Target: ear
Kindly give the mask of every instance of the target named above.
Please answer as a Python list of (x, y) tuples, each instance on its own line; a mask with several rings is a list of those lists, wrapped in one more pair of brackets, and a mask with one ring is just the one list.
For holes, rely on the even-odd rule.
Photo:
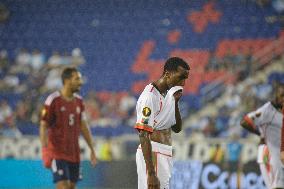
[(170, 75), (169, 71), (165, 71), (164, 76), (165, 78), (169, 78), (170, 76)]

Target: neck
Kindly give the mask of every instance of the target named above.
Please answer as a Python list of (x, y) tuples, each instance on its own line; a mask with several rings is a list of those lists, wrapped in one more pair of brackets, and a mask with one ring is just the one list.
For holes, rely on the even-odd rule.
[(64, 98), (69, 99), (73, 97), (73, 93), (69, 88), (64, 86), (61, 90), (61, 93)]
[(166, 85), (166, 81), (162, 76), (161, 78), (154, 82), (153, 82), (157, 87), (161, 93), (163, 93), (167, 92), (168, 88), (167, 83)]

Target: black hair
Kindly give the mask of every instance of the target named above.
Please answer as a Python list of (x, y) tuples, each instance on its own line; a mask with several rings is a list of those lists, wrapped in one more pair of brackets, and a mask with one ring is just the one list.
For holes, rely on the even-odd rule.
[(280, 80), (278, 81), (279, 80), (275, 80), (273, 81), (272, 82), (272, 87), (273, 91), (277, 91), (278, 90), (284, 86), (284, 82)]
[(61, 77), (63, 85), (65, 80), (66, 79), (70, 79), (71, 78), (73, 73), (75, 72), (79, 72), (78, 71), (75, 67), (69, 67), (65, 68), (62, 72)]
[(180, 66), (187, 70), (190, 70), (190, 68), (188, 64), (182, 59), (178, 57), (172, 57), (168, 59), (165, 63), (164, 67), (163, 74), (167, 71), (177, 71), (177, 68)]

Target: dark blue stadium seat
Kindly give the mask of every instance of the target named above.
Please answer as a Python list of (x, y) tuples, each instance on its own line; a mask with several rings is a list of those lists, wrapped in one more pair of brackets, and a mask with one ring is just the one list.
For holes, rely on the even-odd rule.
[(38, 135), (39, 133), (39, 127), (31, 122), (19, 122), (21, 123), (17, 123), (17, 126), (20, 132), (25, 135)]
[[(253, 1), (242, 1), (228, 0), (214, 1), (214, 9), (222, 14), (218, 23), (209, 22), (202, 33), (194, 32), (192, 23), (187, 22), (187, 17), (195, 11), (202, 12), (207, 0), (193, 1), (184, 0), (178, 1), (166, 1), (162, 0), (144, 1), (126, 0), (122, 1), (60, 0), (51, 2), (42, 0), (25, 0), (19, 1), (3, 0), (0, 2), (7, 6), (11, 13), (9, 21), (0, 25), (0, 49), (7, 49), (15, 57), (14, 50), (23, 47), (31, 51), (36, 48), (41, 50), (46, 55), (50, 55), (55, 50), (71, 52), (72, 49), (80, 47), (88, 63), (82, 68), (83, 73), (88, 79), (84, 90), (94, 89), (98, 91), (130, 91), (134, 82), (147, 77), (147, 75), (132, 73), (131, 68), (143, 43), (148, 40), (154, 41), (156, 46), (148, 59), (153, 60), (164, 60), (176, 49), (189, 50), (210, 50), (215, 51), (221, 41), (225, 39), (231, 40), (236, 39), (266, 39), (275, 38), (281, 30), (281, 22), (267, 23), (265, 17), (279, 14), (271, 7), (261, 8)], [(91, 130), (96, 135), (116, 135), (122, 133), (131, 133), (130, 128), (116, 129), (102, 129), (98, 127)], [(190, 108), (195, 110), (201, 107), (201, 98), (198, 91), (184, 97)], [(181, 29), (181, 39), (175, 44), (169, 44), (167, 37), (168, 32), (177, 29)], [(166, 19), (170, 21), (168, 25), (162, 22)], [(12, 95), (12, 101), (18, 98)], [(271, 76), (271, 80), (279, 76)], [(193, 67), (192, 72), (196, 72)]]
[(270, 74), (268, 78), (268, 83), (272, 85), (273, 84), (275, 83), (273, 82), (279, 82), (283, 84), (284, 84), (284, 73), (280, 72), (274, 72)]

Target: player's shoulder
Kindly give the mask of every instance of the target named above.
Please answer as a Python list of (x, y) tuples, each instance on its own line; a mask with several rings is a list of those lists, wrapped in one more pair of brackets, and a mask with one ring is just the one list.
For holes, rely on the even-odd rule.
[(80, 95), (76, 93), (75, 92), (74, 97), (75, 99), (77, 104), (79, 104), (83, 105), (84, 104), (83, 99), (84, 98)]
[(256, 118), (260, 118), (264, 116), (269, 114), (269, 112), (271, 112), (272, 105), (271, 102), (267, 102), (260, 107), (254, 112)]
[(145, 87), (139, 98), (149, 98), (155, 96), (155, 87), (151, 84), (149, 84), (146, 86)]
[(157, 90), (153, 84), (151, 83), (146, 86), (145, 87), (142, 93), (143, 94), (152, 95), (156, 95), (157, 94)]
[(83, 99), (84, 98), (80, 95), (76, 93), (74, 95), (75, 98), (82, 101)]
[(52, 102), (56, 99), (60, 97), (60, 92), (58, 91), (56, 91), (54, 92), (47, 96), (49, 97), (46, 98), (45, 105), (49, 106), (50, 105), (51, 105)]
[(267, 102), (260, 107), (260, 109), (261, 109), (265, 110), (273, 108), (272, 107), (272, 105), (270, 101)]

